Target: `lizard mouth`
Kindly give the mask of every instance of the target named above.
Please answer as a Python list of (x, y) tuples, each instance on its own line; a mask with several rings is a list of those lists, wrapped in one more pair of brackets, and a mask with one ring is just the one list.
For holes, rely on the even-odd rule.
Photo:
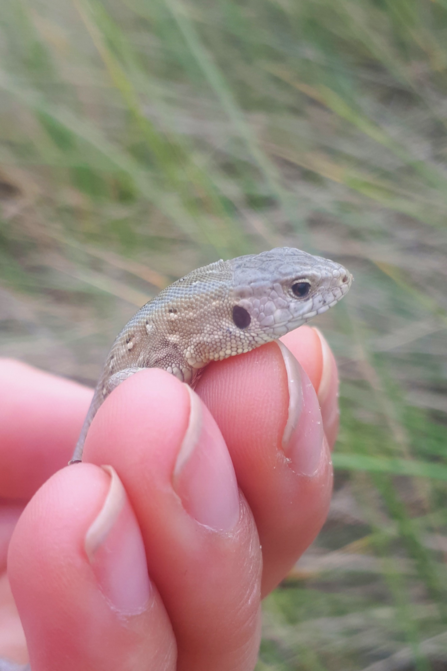
[(312, 316), (324, 313), (330, 308), (337, 304), (348, 292), (353, 282), (353, 277), (351, 273), (345, 269), (344, 269), (338, 284), (335, 288), (329, 291), (330, 297), (324, 300), (323, 304), (316, 309), (315, 312), (310, 313), (305, 318), (311, 318)]

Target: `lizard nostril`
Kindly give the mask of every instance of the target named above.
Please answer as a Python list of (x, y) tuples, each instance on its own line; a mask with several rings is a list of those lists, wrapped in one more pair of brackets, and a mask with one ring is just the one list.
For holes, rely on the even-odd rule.
[(345, 283), (347, 283), (349, 279), (347, 274), (346, 273), (342, 279), (342, 282)]

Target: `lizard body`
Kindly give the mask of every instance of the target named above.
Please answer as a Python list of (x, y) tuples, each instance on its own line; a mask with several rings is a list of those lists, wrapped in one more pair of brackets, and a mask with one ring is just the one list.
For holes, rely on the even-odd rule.
[(99, 380), (71, 462), (81, 461), (86, 435), (96, 412), (112, 390), (131, 375), (144, 368), (160, 367), (193, 387), (201, 371), (208, 363), (250, 351), (261, 345), (276, 339), (336, 304), (349, 291), (353, 277), (343, 266), (330, 260), (311, 255), (298, 249), (284, 247), (254, 255), (248, 255), (225, 261), (219, 261), (193, 271), (169, 286), (140, 309), (119, 334), (112, 347)]

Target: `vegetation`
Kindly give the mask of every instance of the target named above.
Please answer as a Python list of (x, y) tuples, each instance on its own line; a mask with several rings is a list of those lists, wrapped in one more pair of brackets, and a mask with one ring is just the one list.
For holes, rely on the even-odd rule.
[(318, 322), (337, 354), (341, 372), (342, 428), (335, 458), (336, 484), (332, 514), (320, 537), (283, 586), (267, 599), (259, 671), (441, 669), (447, 662), (447, 494), (447, 289), (447, 0), (179, 0), (5, 0), (0, 15), (0, 341), (2, 354), (93, 384), (102, 359), (116, 332), (141, 304), (172, 279), (217, 258), (289, 244), (340, 260), (355, 274), (355, 283), (348, 299)]

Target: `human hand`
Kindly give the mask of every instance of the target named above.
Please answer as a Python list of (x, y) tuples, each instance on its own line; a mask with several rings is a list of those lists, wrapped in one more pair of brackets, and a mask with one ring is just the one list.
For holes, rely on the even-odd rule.
[[(316, 536), (327, 514), (333, 480), (328, 443), (333, 444), (338, 426), (336, 365), (328, 346), (315, 329), (303, 327), (281, 339), (307, 370), (309, 379), (286, 349), (275, 343), (207, 367), (194, 392), (163, 371), (152, 369), (138, 373), (119, 386), (101, 407), (87, 437), (83, 463), (66, 468), (91, 397), (91, 390), (8, 360), (0, 363), (0, 390), (5, 402), (0, 410), (0, 495), (4, 502), (0, 528), (3, 549), (22, 504), (44, 483), (19, 519), (9, 551), (9, 575), (25, 631), (33, 671), (70, 670), (247, 671), (255, 666), (259, 643), (260, 598), (274, 588)], [(0, 635), (0, 655), (25, 660), (25, 643), (16, 624), (5, 577), (1, 581), (0, 630), (18, 633), (14, 649)]]

